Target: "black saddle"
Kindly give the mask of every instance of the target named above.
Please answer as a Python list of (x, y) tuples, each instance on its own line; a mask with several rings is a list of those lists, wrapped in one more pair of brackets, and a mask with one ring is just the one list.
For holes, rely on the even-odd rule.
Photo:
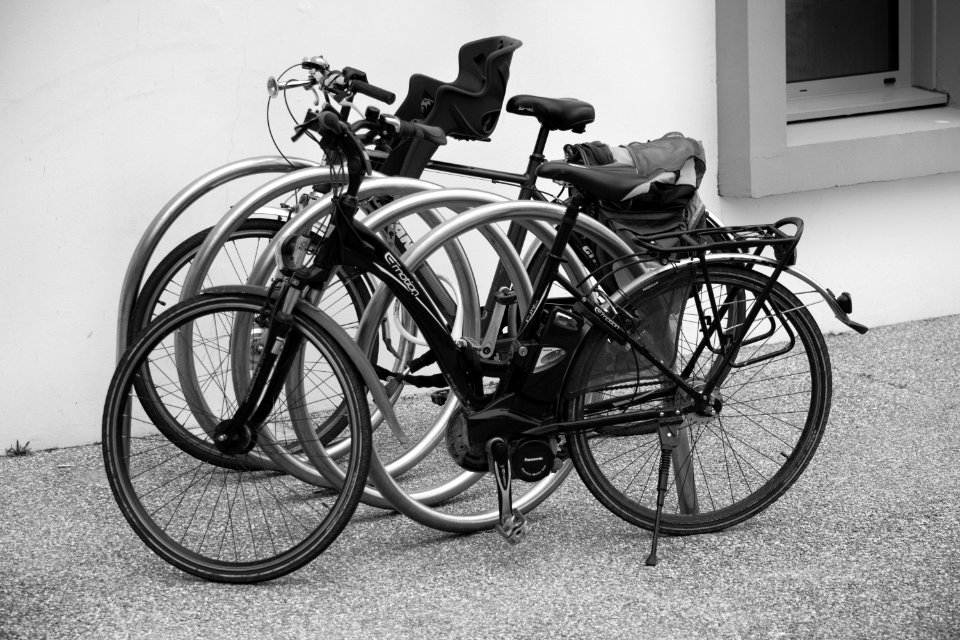
[(541, 124), (551, 130), (571, 130), (577, 133), (583, 133), (586, 125), (592, 123), (595, 118), (595, 111), (593, 106), (587, 103), (576, 99), (566, 98), (555, 99), (529, 95), (517, 95), (509, 99), (506, 106), (506, 112), (521, 115), (528, 115), (536, 117)]
[(539, 166), (537, 170), (538, 176), (571, 184), (584, 194), (602, 201), (619, 202), (633, 196), (633, 192), (649, 183), (650, 177), (639, 175), (635, 166), (624, 164), (612, 164), (589, 167), (568, 164), (560, 161), (550, 161)]

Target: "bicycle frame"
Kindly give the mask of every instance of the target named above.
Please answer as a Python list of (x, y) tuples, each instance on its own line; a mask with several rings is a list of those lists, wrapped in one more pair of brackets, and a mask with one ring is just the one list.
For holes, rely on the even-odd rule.
[[(328, 233), (314, 264), (325, 273), (342, 264), (369, 272), (381, 280), (411, 316), (435, 354), (437, 363), (449, 385), (471, 412), (482, 412), (499, 393), (492, 397), (483, 393), (481, 376), (492, 373), (522, 378), (534, 368), (534, 357), (521, 361), (516, 358), (508, 364), (480, 361), (468, 340), (456, 340), (450, 335), (448, 326), (416, 275), (403, 264), (379, 236), (354, 220), (352, 211), (340, 199), (335, 207)], [(576, 312), (620, 342), (628, 345), (682, 391), (692, 398), (693, 402), (677, 410), (678, 414), (704, 410), (714, 388), (732, 363), (746, 336), (746, 330), (765, 303), (780, 271), (787, 266), (791, 251), (782, 251), (774, 274), (768, 284), (753, 303), (740, 327), (729, 340), (724, 339), (724, 352), (703, 388), (694, 388), (684, 377), (663, 364), (640, 342), (635, 339), (604, 309), (587, 301), (572, 284), (558, 273), (564, 251), (583, 203), (575, 198), (568, 206), (547, 260), (546, 268), (538, 275), (530, 308), (518, 331), (518, 342), (533, 341), (544, 313), (551, 284), (557, 282), (577, 299)], [(647, 410), (570, 422), (547, 422), (535, 425), (517, 415), (519, 422), (527, 425), (519, 432), (525, 435), (582, 431), (620, 423), (655, 419), (663, 416), (659, 410)], [(705, 328), (703, 342), (697, 349), (698, 355), (713, 335), (723, 335), (721, 326), (727, 306), (711, 298), (712, 322)], [(675, 392), (655, 391), (639, 397), (642, 401)], [(706, 249), (687, 248), (688, 253), (699, 252), (702, 260)], [(799, 241), (799, 233), (790, 238), (793, 247)]]

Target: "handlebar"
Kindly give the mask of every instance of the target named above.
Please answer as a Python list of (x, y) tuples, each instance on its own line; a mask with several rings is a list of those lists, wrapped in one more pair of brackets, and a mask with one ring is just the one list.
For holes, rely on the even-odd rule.
[[(446, 136), (441, 128), (403, 120), (393, 115), (380, 115), (376, 110), (370, 109), (366, 119), (356, 122), (352, 127), (347, 124), (331, 110), (325, 110), (321, 112), (313, 110), (309, 111), (303, 122), (295, 127), (295, 133), (291, 140), (296, 141), (307, 131), (312, 129), (322, 134), (342, 135), (349, 131), (355, 139), (355, 132), (361, 129), (372, 130), (378, 134), (392, 133), (402, 137), (423, 139), (443, 147), (447, 142)], [(338, 124), (334, 125), (334, 118)], [(358, 139), (357, 144), (362, 145)]]
[(321, 110), (310, 110), (302, 123), (297, 126), (294, 141), (309, 130), (313, 130), (321, 135), (320, 143), (331, 162), (345, 161), (348, 175), (348, 195), (355, 196), (365, 175), (370, 175), (372, 171), (369, 155), (355, 131), (368, 130), (381, 135), (397, 134), (401, 136), (425, 139), (439, 145), (446, 145), (446, 138), (441, 128), (405, 121), (392, 115), (381, 115), (374, 109), (367, 111), (370, 116), (351, 125), (342, 119), (333, 108), (328, 106)]
[[(364, 174), (372, 173), (369, 156), (363, 144), (390, 142), (393, 137), (421, 139), (440, 146), (447, 144), (446, 135), (441, 128), (403, 120), (393, 115), (382, 115), (377, 107), (368, 107), (362, 120), (349, 125), (347, 121), (351, 110), (356, 108), (350, 101), (356, 93), (360, 93), (391, 105), (396, 98), (393, 93), (369, 83), (364, 71), (349, 67), (334, 71), (322, 56), (302, 60), (301, 67), (309, 76), (303, 80), (292, 80), (281, 83), (272, 77), (268, 79), (267, 88), (272, 99), (282, 91), (294, 88), (304, 88), (314, 91), (317, 107), (321, 102), (320, 92), (324, 93), (324, 106), (319, 110), (309, 109), (304, 120), (295, 127), (294, 141), (311, 130), (321, 134), (320, 144), (331, 163), (346, 161), (349, 175), (348, 194), (358, 188)], [(362, 143), (355, 133), (361, 129), (371, 132)], [(340, 104), (339, 113), (329, 100), (331, 96)]]
[[(395, 94), (369, 83), (364, 72), (354, 68), (346, 67), (342, 70), (331, 69), (329, 64), (321, 57), (304, 58), (301, 67), (309, 72), (309, 78), (305, 80), (293, 80), (285, 82), (281, 85), (274, 77), (268, 78), (267, 85), (268, 93), (271, 98), (275, 97), (282, 91), (294, 88), (304, 88), (316, 91), (318, 87), (326, 94), (330, 93), (339, 101), (358, 93), (362, 94), (389, 105), (394, 103), (396, 98)], [(319, 94), (317, 102), (319, 105)]]
[(403, 120), (395, 116), (388, 115), (384, 115), (379, 118), (385, 123), (389, 125), (400, 137), (425, 139), (438, 145), (442, 146), (447, 143), (446, 135), (441, 128)]

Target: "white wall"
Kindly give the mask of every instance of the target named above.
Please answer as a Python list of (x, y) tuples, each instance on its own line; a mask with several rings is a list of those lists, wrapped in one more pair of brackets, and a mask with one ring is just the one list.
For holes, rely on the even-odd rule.
[[(960, 217), (957, 210), (960, 199), (960, 180), (955, 173), (906, 180), (867, 184), (757, 199), (722, 199), (719, 210), (725, 224), (753, 224), (793, 216), (802, 218), (806, 225), (799, 249), (798, 268), (838, 293), (845, 289), (853, 295), (853, 319), (872, 327), (905, 321), (960, 313), (960, 280), (958, 276), (956, 239), (960, 233)], [(840, 331), (845, 329), (825, 308), (815, 314), (824, 331)]]
[[(353, 3), (313, 2), (257, 3), (220, 0), (110, 1), (5, 0), (0, 6), (0, 209), (6, 232), (0, 236), (3, 287), (0, 445), (29, 440), (39, 449), (99, 440), (100, 411), (113, 366), (117, 307), (124, 269), (143, 230), (164, 203), (195, 176), (232, 160), (274, 153), (264, 126), (265, 79), (308, 55), (323, 54), (336, 66), (348, 65), (366, 69), (372, 82), (404, 94), (408, 75), (417, 71), (449, 80), (456, 76), (456, 53), (462, 42), (502, 33), (525, 41), (514, 57), (509, 92), (586, 98), (597, 107), (597, 120), (586, 136), (556, 135), (547, 149), (556, 158), (564, 142), (589, 139), (628, 143), (678, 129), (703, 140), (712, 161), (716, 156), (714, 2), (632, 0), (604, 2), (400, 0)], [(732, 221), (800, 215), (808, 220), (808, 240), (801, 248), (801, 265), (833, 286), (854, 291), (858, 320), (876, 324), (960, 312), (960, 294), (950, 270), (951, 239), (960, 236), (957, 219), (946, 215), (960, 193), (955, 175), (749, 201), (723, 201), (716, 196), (716, 167), (712, 167), (703, 189), (708, 204)], [(438, 158), (521, 171), (537, 130), (532, 120), (504, 115), (492, 143), (452, 143)], [(214, 222), (241, 193), (227, 193), (171, 230), (171, 243)], [(908, 233), (922, 243), (908, 253), (890, 257), (890, 242)], [(939, 233), (913, 231), (918, 223), (946, 225)], [(294, 154), (315, 154), (308, 146), (285, 147)], [(281, 135), (287, 135), (282, 118), (273, 120)]]

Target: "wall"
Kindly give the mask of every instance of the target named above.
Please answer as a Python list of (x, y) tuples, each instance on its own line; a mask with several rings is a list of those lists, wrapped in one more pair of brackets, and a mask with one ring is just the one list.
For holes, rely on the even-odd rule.
[[(558, 157), (563, 143), (586, 139), (625, 142), (679, 129), (702, 139), (715, 166), (717, 133), (713, 3), (694, 0), (667, 3), (626, 1), (597, 3), (585, 12), (583, 2), (405, 1), (251, 3), (220, 0), (106, 1), (5, 0), (0, 7), (0, 180), (5, 233), (0, 236), (4, 309), (0, 324), (6, 347), (0, 370), (0, 446), (29, 439), (37, 449), (98, 441), (101, 407), (115, 359), (115, 324), (121, 280), (135, 244), (159, 208), (192, 178), (235, 159), (274, 153), (264, 124), (265, 80), (306, 55), (324, 54), (334, 64), (365, 68), (372, 81), (402, 94), (413, 71), (451, 80), (456, 74), (456, 50), (468, 40), (504, 32), (525, 42), (513, 59), (510, 92), (579, 97), (595, 104), (598, 116), (586, 136), (556, 135), (548, 145), (548, 155)], [(953, 175), (756, 200), (723, 200), (716, 197), (716, 169), (713, 165), (702, 190), (709, 205), (731, 220), (770, 219), (799, 213), (808, 219), (810, 240), (801, 248), (801, 264), (831, 285), (854, 291), (859, 321), (875, 324), (960, 312), (957, 285), (947, 275), (949, 243), (960, 231), (946, 214), (960, 193)], [(441, 159), (521, 171), (537, 130), (531, 120), (505, 115), (491, 143), (455, 143), (444, 149)], [(176, 225), (161, 249), (214, 222), (243, 192), (222, 193)], [(914, 251), (891, 253), (891, 240), (907, 231), (925, 240)], [(937, 221), (945, 225), (939, 233), (924, 233), (921, 226)], [(307, 146), (284, 147), (305, 157), (315, 153)], [(276, 118), (278, 137), (287, 135), (283, 118)]]
[[(795, 216), (804, 219), (805, 228), (797, 267), (837, 293), (848, 291), (853, 295), (854, 319), (871, 327), (911, 320), (960, 313), (960, 281), (957, 277), (956, 256), (952, 241), (960, 231), (960, 220), (956, 210), (960, 189), (956, 173), (892, 182), (870, 183), (832, 189), (755, 199), (723, 198), (719, 211), (726, 224), (748, 224)], [(846, 328), (821, 305), (814, 314), (824, 331), (840, 331)]]

